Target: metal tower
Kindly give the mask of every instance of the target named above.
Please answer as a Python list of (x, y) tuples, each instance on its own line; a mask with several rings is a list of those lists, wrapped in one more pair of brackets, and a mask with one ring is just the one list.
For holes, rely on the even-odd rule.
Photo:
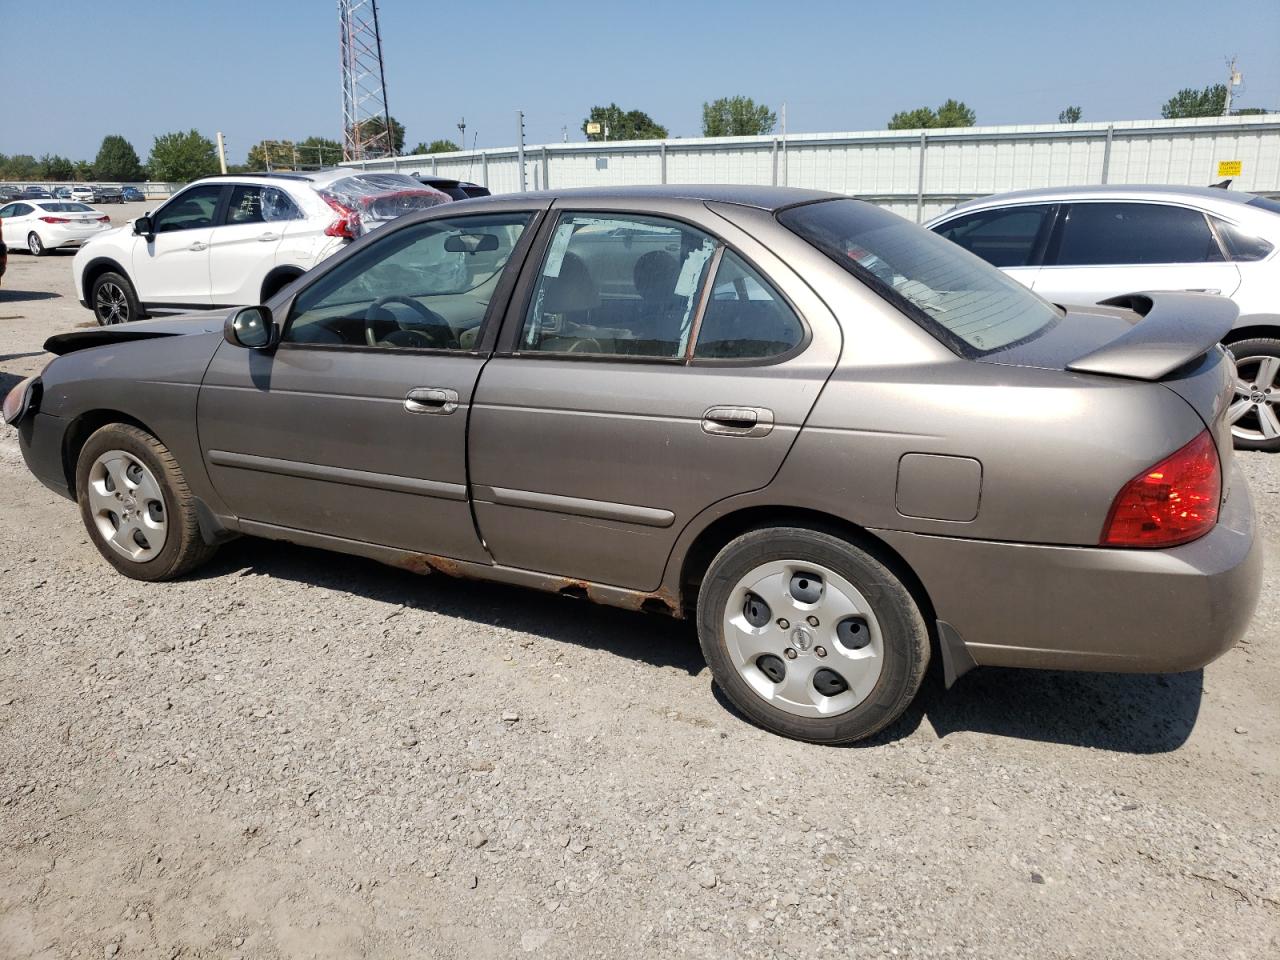
[(394, 155), (394, 144), (387, 102), (384, 70), (376, 0), (338, 0), (340, 24), (343, 113), (343, 160), (370, 159)]

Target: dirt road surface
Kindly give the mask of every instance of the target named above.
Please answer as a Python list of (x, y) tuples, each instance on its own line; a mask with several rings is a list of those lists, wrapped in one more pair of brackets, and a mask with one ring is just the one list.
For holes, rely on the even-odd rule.
[[(749, 726), (716, 696), (691, 629), (675, 622), (497, 586), (415, 576), (368, 562), (249, 539), (230, 544), (206, 570), (183, 582), (149, 586), (116, 576), (89, 545), (75, 510), (27, 474), (12, 430), (0, 431), (0, 958), (607, 958), (742, 957), (1257, 958), (1280, 955), (1280, 457), (1240, 454), (1259, 507), (1268, 565), (1264, 598), (1246, 640), (1204, 671), (1169, 677), (977, 670), (946, 693), (931, 687), (903, 721), (866, 746), (832, 750), (785, 741)], [(68, 254), (39, 260), (15, 252), (0, 292), (0, 386), (43, 367), (43, 338), (92, 322), (73, 296)]]

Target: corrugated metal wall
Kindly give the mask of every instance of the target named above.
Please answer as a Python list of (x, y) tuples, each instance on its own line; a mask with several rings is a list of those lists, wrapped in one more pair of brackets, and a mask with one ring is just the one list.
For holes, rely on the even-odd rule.
[[(525, 151), (526, 189), (665, 183), (781, 184), (834, 191), (871, 200), (913, 219), (927, 219), (964, 199), (1015, 189), (1110, 182), (1206, 185), (1219, 180), (1218, 163), (1228, 160), (1242, 163), (1232, 188), (1268, 194), (1280, 194), (1280, 114), (1264, 116), (991, 127), (921, 131), (896, 131), (778, 136), (604, 143), (564, 143), (528, 146)], [(498, 194), (520, 190), (519, 168), (514, 147), (353, 163), (367, 168), (422, 172), (482, 183)]]

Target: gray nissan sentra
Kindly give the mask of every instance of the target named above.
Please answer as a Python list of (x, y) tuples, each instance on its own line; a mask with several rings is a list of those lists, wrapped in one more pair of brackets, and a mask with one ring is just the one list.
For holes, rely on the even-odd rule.
[(770, 730), (809, 741), (837, 744), (869, 736), (895, 719), (913, 698), (934, 655), (948, 683), (975, 665), (1114, 671), (1184, 671), (1204, 665), (1231, 647), (1249, 624), (1261, 582), (1250, 490), (1235, 466), (1226, 411), (1237, 386), (1232, 359), (1217, 345), (1236, 313), (1231, 301), (1198, 294), (1136, 293), (1097, 307), (1062, 310), (960, 248), (890, 213), (851, 199), (795, 189), (687, 186), (557, 192), (463, 201), (405, 217), (359, 240), (258, 307), (56, 335), (45, 346), (59, 357), (11, 392), (3, 407), (34, 475), (76, 503), (95, 546), (123, 575), (156, 582), (185, 575), (236, 534), (291, 541), (439, 575), (486, 578), (694, 620), (714, 679), (743, 713)]

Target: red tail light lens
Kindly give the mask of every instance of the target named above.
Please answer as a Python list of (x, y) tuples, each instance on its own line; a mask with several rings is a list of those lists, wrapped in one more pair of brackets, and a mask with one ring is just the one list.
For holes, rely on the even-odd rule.
[(51, 224), (66, 223), (70, 223), (69, 219), (60, 217), (48, 216), (43, 216), (38, 219), (44, 222)]
[(1110, 510), (1101, 541), (1104, 546), (1159, 548), (1186, 543), (1207, 534), (1217, 522), (1222, 487), (1221, 468), (1214, 440), (1207, 429), (1181, 449), (1132, 480), (1117, 495)]
[(108, 223), (112, 221), (109, 215), (104, 215), (97, 218), (98, 221)]
[(359, 213), (339, 202), (328, 194), (320, 193), (321, 198), (339, 215), (324, 231), (325, 236), (340, 237), (350, 239), (357, 239), (360, 234), (361, 223)]

